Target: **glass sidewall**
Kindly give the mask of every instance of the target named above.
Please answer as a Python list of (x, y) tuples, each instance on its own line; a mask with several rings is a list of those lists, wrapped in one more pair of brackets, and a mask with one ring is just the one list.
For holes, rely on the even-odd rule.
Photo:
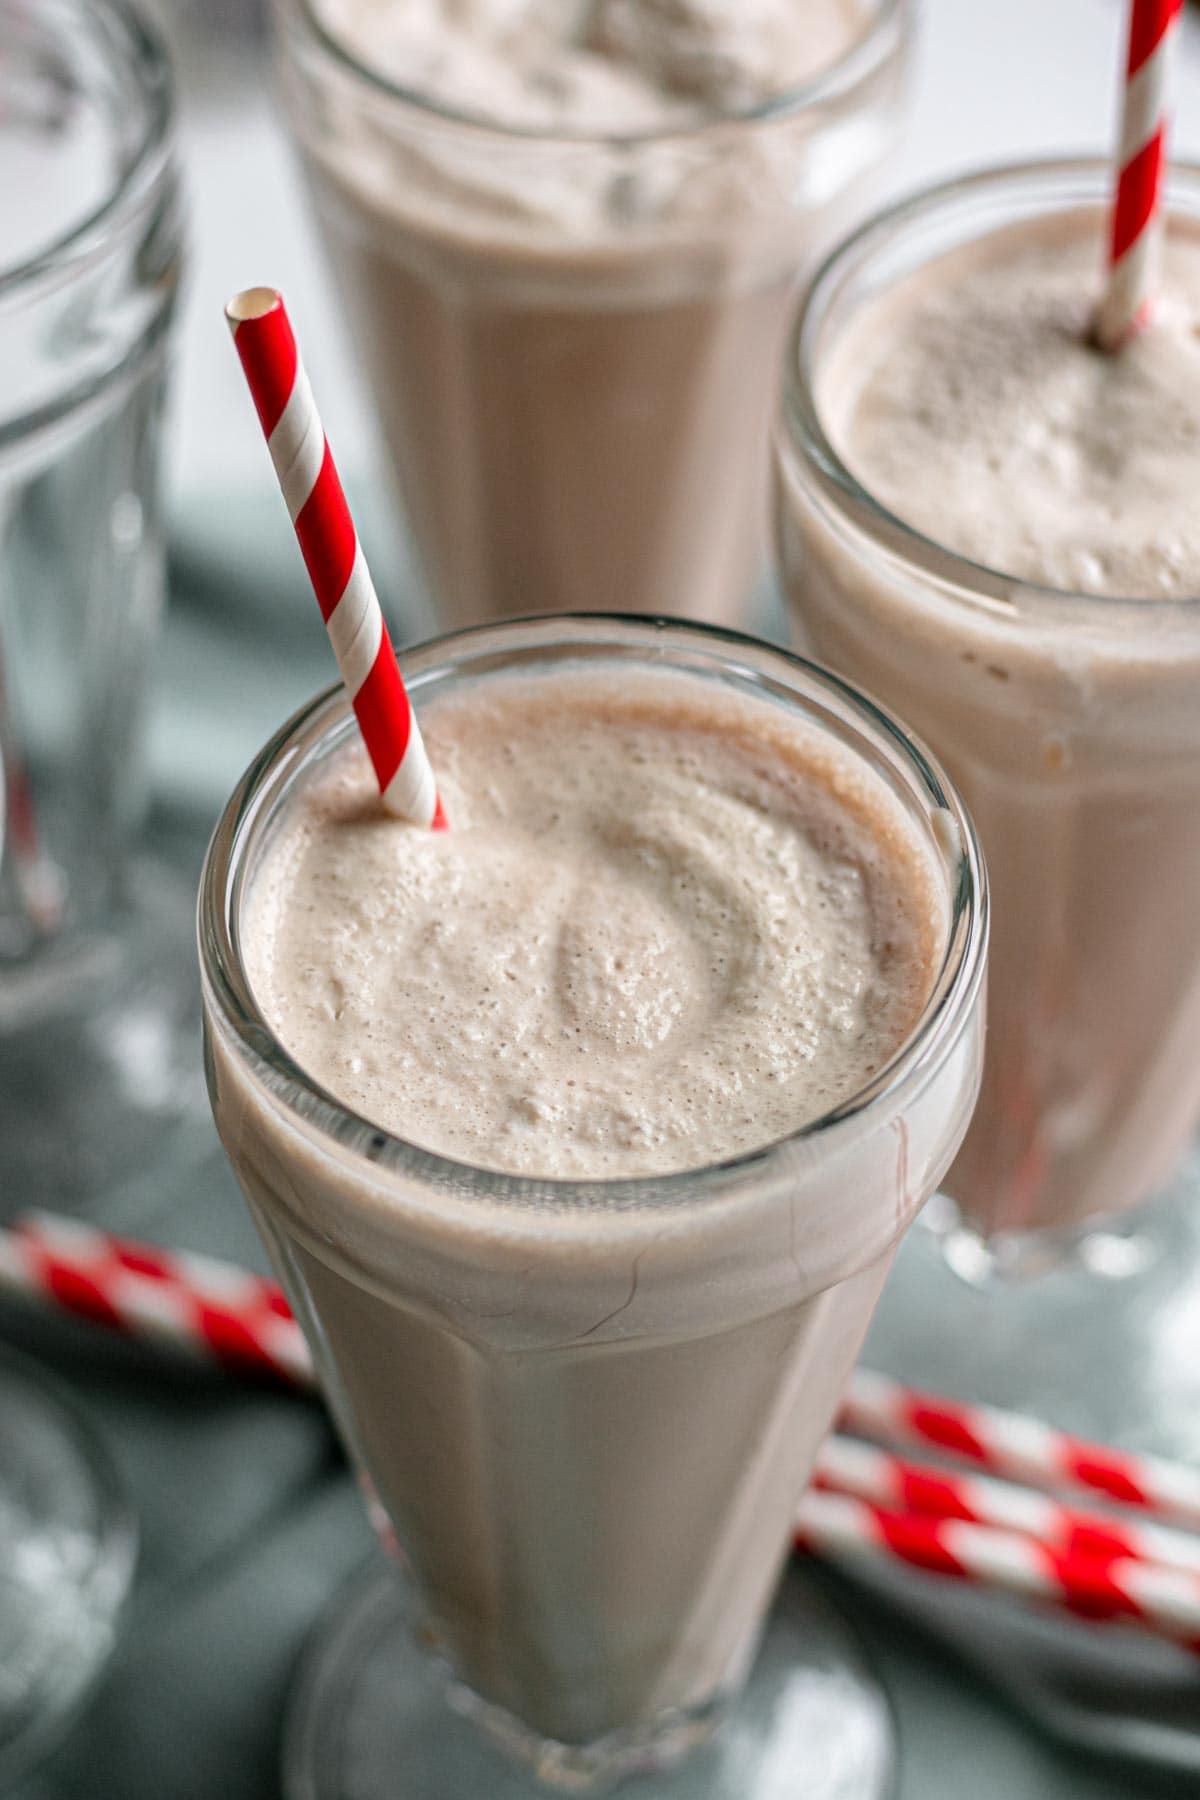
[(0, 883), (0, 921), (8, 1010), (25, 1015), (60, 1003), (96, 973), (82, 936), (99, 931), (122, 898), (123, 857), (144, 812), (143, 738), (149, 659), (164, 601), (165, 569), (161, 444), (169, 345), (182, 276), (184, 220), (173, 150), (171, 81), (164, 50), (122, 0), (60, 0), (36, 13), (5, 0), (0, 23), (11, 20), (17, 75), (27, 54), (41, 70), (61, 67), (64, 92), (72, 81), (110, 131), (113, 179), (100, 202), (22, 264), (0, 269), (0, 326), (7, 379), (0, 417), (0, 531), (9, 599), (0, 636), (6, 691), (0, 695), (0, 748), (11, 802)]

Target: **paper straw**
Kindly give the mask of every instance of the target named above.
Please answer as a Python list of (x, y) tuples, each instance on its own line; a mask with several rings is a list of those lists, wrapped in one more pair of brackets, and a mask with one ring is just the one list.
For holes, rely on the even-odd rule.
[(250, 288), (228, 302), (226, 315), (335, 655), (387, 809), (421, 826), (440, 828), (446, 824), (435, 781), (378, 601), (281, 296), (271, 288)]
[(1114, 351), (1150, 320), (1157, 295), (1163, 226), (1161, 203), (1166, 161), (1165, 149), (1170, 110), (1170, 81), (1181, 0), (1130, 0), (1127, 56), (1111, 218), (1107, 286), (1094, 320), (1094, 335), (1101, 348)]
[(1200, 1535), (1115, 1513), (1081, 1509), (1037, 1489), (944, 1466), (913, 1463), (870, 1442), (834, 1435), (821, 1447), (813, 1479), (814, 1487), (863, 1499), (890, 1512), (958, 1520), (1015, 1532), (1035, 1539), (1063, 1555), (1081, 1556), (1097, 1561), (1137, 1560), (1200, 1576)]
[(801, 1501), (795, 1528), (798, 1546), (848, 1561), (899, 1561), (922, 1570), (1032, 1600), (1050, 1602), (1079, 1616), (1099, 1621), (1127, 1620), (1172, 1638), (1194, 1652), (1200, 1652), (1200, 1581), (1193, 1575), (1140, 1562), (1059, 1552), (1024, 1535), (965, 1522), (894, 1513), (845, 1494), (810, 1491)]
[(1052, 1491), (1076, 1490), (1195, 1529), (1200, 1529), (1200, 1470), (1081, 1439), (1026, 1416), (913, 1391), (874, 1371), (857, 1370), (852, 1380), (841, 1423), (852, 1433), (899, 1445), (920, 1444), (963, 1459), (992, 1474)]
[(177, 1251), (168, 1251), (120, 1239), (82, 1221), (34, 1212), (9, 1230), (0, 1230), (0, 1288), (30, 1295), (113, 1330), (166, 1343), (241, 1373), (274, 1378), (305, 1389), (314, 1383), (309, 1351), (280, 1287), (272, 1281), (219, 1260)]

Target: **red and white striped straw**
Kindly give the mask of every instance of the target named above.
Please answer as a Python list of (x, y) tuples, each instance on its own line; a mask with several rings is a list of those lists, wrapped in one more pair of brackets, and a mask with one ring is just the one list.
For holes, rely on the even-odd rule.
[(853, 1377), (840, 1422), (848, 1431), (889, 1444), (927, 1446), (970, 1462), (990, 1474), (1055, 1491), (1079, 1490), (1126, 1507), (1156, 1513), (1161, 1519), (1200, 1530), (1200, 1470), (1085, 1440), (1023, 1415), (916, 1392), (877, 1372), (859, 1369)]
[(115, 1331), (162, 1342), (215, 1361), (237, 1373), (277, 1379), (302, 1389), (313, 1385), (313, 1373), (308, 1348), (281, 1289), (274, 1281), (216, 1259), (129, 1242), (79, 1220), (34, 1212), (0, 1234), (0, 1289), (26, 1294)]
[(419, 825), (436, 828), (446, 825), (432, 770), (402, 676), (282, 299), (276, 290), (259, 287), (240, 292), (227, 304), (226, 315), (335, 655), (388, 810)]
[(848, 1495), (810, 1490), (801, 1501), (796, 1523), (797, 1545), (849, 1562), (889, 1560), (1024, 1598), (1050, 1602), (1084, 1618), (1136, 1622), (1200, 1653), (1200, 1582), (1195, 1575), (1149, 1563), (1059, 1551), (1028, 1536), (959, 1520), (895, 1513)]
[(812, 1483), (817, 1489), (849, 1495), (891, 1512), (989, 1526), (1033, 1538), (1062, 1554), (1097, 1560), (1138, 1560), (1200, 1576), (1200, 1535), (1132, 1517), (1072, 1506), (1044, 1491), (940, 1465), (912, 1462), (861, 1439), (835, 1435), (826, 1440), (818, 1456)]
[(1130, 0), (1127, 56), (1111, 218), (1107, 287), (1094, 319), (1094, 335), (1101, 348), (1114, 351), (1149, 321), (1156, 299), (1163, 228), (1161, 212), (1174, 44), (1182, 0)]

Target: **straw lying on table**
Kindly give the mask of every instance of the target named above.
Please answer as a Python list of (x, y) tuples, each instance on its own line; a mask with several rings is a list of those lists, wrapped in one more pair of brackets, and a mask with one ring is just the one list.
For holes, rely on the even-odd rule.
[(1200, 1582), (1195, 1575), (1134, 1559), (1059, 1553), (1027, 1535), (955, 1520), (934, 1520), (918, 1514), (893, 1514), (851, 1496), (810, 1490), (801, 1500), (796, 1531), (799, 1546), (850, 1562), (888, 1557), (921, 1569), (1026, 1598), (1051, 1603), (1081, 1617), (1098, 1621), (1123, 1619), (1170, 1638), (1200, 1655)]
[(384, 806), (414, 823), (436, 829), (447, 824), (432, 771), (367, 566), (281, 296), (275, 289), (255, 288), (242, 291), (227, 304), (226, 315), (334, 652), (375, 772)]
[(314, 1385), (308, 1348), (277, 1283), (219, 1260), (131, 1243), (76, 1220), (34, 1212), (9, 1230), (0, 1230), (0, 1288), (25, 1293), (108, 1328), (137, 1337), (159, 1341), (215, 1360), (235, 1373), (256, 1375), (304, 1388)]
[[(910, 1462), (874, 1444), (846, 1436), (834, 1436), (823, 1447), (814, 1478), (815, 1488), (853, 1495), (886, 1511), (993, 1527), (1034, 1538), (1059, 1554), (1152, 1562), (1200, 1576), (1200, 1535), (1159, 1523), (1073, 1505), (1043, 1490), (987, 1476), (948, 1471), (943, 1465)], [(859, 1378), (870, 1382), (869, 1372)]]
[(1200, 1530), (1200, 1471), (1079, 1439), (1035, 1419), (1003, 1411), (916, 1393), (875, 1372), (857, 1371), (847, 1401), (843, 1423), (855, 1434), (898, 1444), (921, 1444), (971, 1462), (990, 1474), (1052, 1490), (1082, 1490), (1118, 1505), (1151, 1511), (1170, 1521)]
[[(834, 1435), (823, 1448), (795, 1524), (798, 1545), (844, 1561), (890, 1560), (1062, 1608), (1092, 1620), (1127, 1620), (1200, 1652), (1200, 1539), (1177, 1525), (1200, 1526), (1200, 1471), (1078, 1439), (1017, 1415), (914, 1392), (883, 1376), (861, 1370), (854, 1375), (840, 1425), (857, 1436)], [(196, 1351), (236, 1372), (280, 1380), (304, 1390), (315, 1384), (307, 1348), (280, 1289), (269, 1280), (217, 1260), (129, 1243), (80, 1222), (34, 1213), (0, 1236), (0, 1286), (58, 1306), (108, 1327)], [(893, 1445), (922, 1444), (971, 1463), (985, 1474), (909, 1461), (862, 1438)], [(1101, 1497), (1121, 1512), (1089, 1509), (1057, 1497), (1067, 1491)]]

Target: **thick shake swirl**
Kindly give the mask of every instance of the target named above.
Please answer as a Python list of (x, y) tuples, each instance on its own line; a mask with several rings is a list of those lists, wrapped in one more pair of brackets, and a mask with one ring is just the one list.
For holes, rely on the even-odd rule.
[(991, 569), (1071, 592), (1129, 598), (1200, 597), (1200, 233), (1176, 223), (1167, 239), (1160, 299), (1153, 324), (1112, 356), (1091, 345), (1088, 327), (1097, 292), (1102, 246), (1097, 220), (1084, 215), (997, 233), (926, 266), (865, 309), (839, 344), (821, 381), (831, 434), (866, 487), (907, 524)]
[(623, 1177), (701, 1166), (776, 1140), (855, 1094), (889, 1060), (912, 1030), (931, 989), (946, 932), (945, 905), (936, 870), (894, 798), (864, 764), (765, 707), (701, 690), (679, 678), (579, 676), (479, 687), (430, 707), (422, 721), (454, 830), (420, 834), (380, 813), (364, 758), (349, 751), (309, 790), (256, 877), (246, 950), (260, 1002), (297, 1061), (348, 1105), (417, 1144), (477, 1165), (542, 1176)]

